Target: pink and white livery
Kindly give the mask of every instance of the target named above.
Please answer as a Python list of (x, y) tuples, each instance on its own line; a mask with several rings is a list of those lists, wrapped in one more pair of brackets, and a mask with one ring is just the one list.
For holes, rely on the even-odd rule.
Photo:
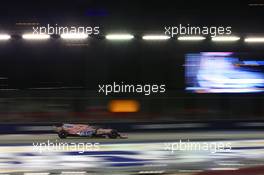
[(103, 138), (127, 138), (123, 136), (115, 129), (111, 129), (97, 128), (97, 127), (86, 124), (87, 125), (81, 124), (60, 124), (55, 126), (55, 130), (58, 134), (58, 136), (62, 139), (66, 138), (69, 136), (85, 137), (94, 138), (98, 137)]

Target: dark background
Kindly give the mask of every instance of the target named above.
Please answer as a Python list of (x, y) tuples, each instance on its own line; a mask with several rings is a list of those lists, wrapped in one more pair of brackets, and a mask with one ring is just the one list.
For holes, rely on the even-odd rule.
[[(202, 42), (194, 43), (179, 42), (175, 39), (163, 42), (147, 42), (138, 38), (144, 34), (164, 33), (164, 26), (178, 26), (179, 24), (195, 26), (231, 26), (233, 34), (243, 37), (254, 34), (263, 35), (263, 27), (264, 7), (257, 5), (262, 1), (156, 1), (103, 1), (99, 0), (93, 1), (86, 0), (64, 1), (11, 1), (1, 1), (0, 12), (0, 32), (12, 34), (13, 39), (9, 41), (0, 43), (0, 76), (9, 78), (0, 80), (1, 90), (0, 120), (4, 122), (53, 121), (65, 121), (116, 120), (132, 120), (136, 121), (143, 120), (208, 120), (231, 119), (262, 119), (264, 111), (263, 94), (190, 94), (185, 92), (184, 71), (184, 54), (189, 53), (195, 53), (205, 51), (227, 51), (263, 54), (264, 45), (247, 45), (243, 41), (229, 44), (214, 44), (208, 39)], [(64, 26), (100, 26), (100, 37), (93, 36), (86, 41), (79, 43), (66, 42), (57, 38), (42, 42), (35, 42), (25, 41), (20, 38), (21, 33), (32, 32), (32, 26), (28, 23), (39, 23), (40, 27), (49, 24)], [(124, 82), (128, 84), (166, 84), (167, 94), (145, 96), (138, 94), (116, 94), (110, 97), (97, 93), (98, 84), (114, 83), (113, 82)], [(117, 99), (134, 99), (140, 102), (141, 108), (139, 112), (131, 114), (111, 114), (107, 109), (108, 102)], [(126, 42), (113, 42), (105, 40), (102, 36), (112, 32), (127, 32), (137, 36), (134, 40)], [(42, 90), (33, 88), (51, 88), (58, 88), (51, 90)]]

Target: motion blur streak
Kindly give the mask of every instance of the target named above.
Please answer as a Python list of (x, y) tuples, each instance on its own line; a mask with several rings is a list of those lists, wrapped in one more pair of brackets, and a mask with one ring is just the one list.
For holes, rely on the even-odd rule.
[(24, 175), (49, 175), (51, 173), (24, 173)]
[(165, 172), (166, 171), (140, 171), (139, 174), (161, 174)]
[[(54, 141), (59, 138), (54, 134), (46, 135), (41, 136), (37, 135), (16, 135), (0, 136), (0, 172), (5, 173), (25, 172), (29, 175), (34, 175), (28, 173), (36, 173), (35, 175), (40, 175), (45, 172), (52, 174), (81, 174), (86, 174), (93, 172), (96, 174), (110, 174), (113, 170), (119, 174), (146, 174), (161, 174), (170, 172), (175, 173), (179, 172), (184, 173), (196, 173), (210, 171), (213, 173), (220, 171), (224, 174), (232, 174), (223, 172), (231, 170), (235, 172), (239, 171), (244, 168), (260, 166), (263, 165), (264, 155), (264, 149), (263, 145), (264, 141), (262, 138), (263, 132), (199, 132), (198, 131), (187, 133), (174, 132), (154, 133), (138, 133), (136, 134), (130, 133), (128, 140), (124, 140), (88, 139), (72, 139), (62, 141), (75, 143), (100, 141), (100, 150), (88, 151), (83, 153), (79, 153), (73, 150), (61, 151), (51, 150), (40, 153), (32, 147), (32, 142), (36, 142), (40, 143), (48, 139)], [(183, 139), (181, 143), (208, 143), (212, 145), (216, 143), (225, 144), (230, 143), (232, 149), (226, 152), (220, 149), (213, 153), (209, 150), (204, 149), (196, 150), (186, 150), (178, 145), (179, 139)], [(16, 169), (9, 169), (16, 166)], [(187, 141), (192, 138), (193, 141)], [(243, 173), (248, 175), (250, 173)]]
[(87, 172), (83, 171), (64, 171), (60, 173), (63, 174), (68, 174), (66, 175), (73, 174), (85, 174)]
[(240, 40), (240, 37), (234, 36), (221, 36), (217, 37), (212, 37), (212, 41), (217, 42), (231, 42)]
[(46, 40), (50, 38), (50, 35), (44, 34), (23, 34), (22, 37), (23, 39), (30, 40)]
[(0, 40), (8, 40), (12, 37), (10, 35), (6, 34), (0, 34)]
[(170, 37), (165, 35), (145, 35), (141, 38), (144, 40), (166, 40), (170, 39)]
[(87, 34), (79, 33), (64, 33), (66, 34), (61, 34), (61, 38), (69, 40), (76, 40), (87, 39), (88, 37), (88, 35)]
[(134, 36), (130, 34), (108, 34), (107, 36), (106, 34), (106, 39), (111, 40), (130, 40), (134, 38)]
[(225, 52), (220, 53), (218, 52), (209, 53), (211, 52), (204, 52), (206, 53), (194, 54), (188, 54), (186, 57), (186, 73), (187, 81), (190, 86), (187, 87), (186, 90), (192, 90), (198, 93), (238, 93), (259, 92), (263, 91), (264, 85), (264, 75), (262, 71), (260, 71), (263, 66), (263, 61), (255, 59), (245, 54)]
[(247, 39), (246, 37), (244, 41), (247, 43), (263, 43), (264, 41), (264, 37), (248, 37)]
[(198, 41), (206, 39), (205, 37), (201, 36), (182, 36), (177, 38), (179, 39), (177, 40), (184, 41)]

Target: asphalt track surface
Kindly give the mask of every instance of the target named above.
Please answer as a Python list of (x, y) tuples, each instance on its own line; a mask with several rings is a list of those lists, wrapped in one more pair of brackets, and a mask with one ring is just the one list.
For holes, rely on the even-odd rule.
[(61, 139), (55, 134), (20, 134), (4, 135), (0, 135), (0, 144), (31, 144), (34, 142), (51, 140), (49, 141), (61, 140), (64, 142), (85, 142), (89, 141), (93, 142), (94, 141), (102, 143), (122, 143), (145, 142), (158, 142), (167, 141), (190, 140), (212, 140), (216, 141), (225, 140), (239, 140), (264, 139), (264, 131), (217, 131), (219, 132), (213, 131), (206, 131), (208, 132), (200, 131), (202, 132), (196, 131), (198, 132), (165, 132), (159, 133), (161, 132), (149, 133), (125, 133), (123, 134), (129, 138), (125, 139), (107, 139), (97, 138), (93, 139), (82, 137), (70, 137), (65, 139)]
[[(124, 133), (128, 138), (126, 139), (94, 139), (73, 137), (75, 138), (60, 139), (54, 134), (0, 135), (0, 173), (11, 174), (22, 174), (26, 172), (60, 174), (64, 174), (61, 172), (76, 172), (74, 174), (79, 174), (83, 175), (90, 174), (142, 174), (194, 174), (203, 172), (220, 170), (222, 171), (239, 170), (245, 168), (264, 166), (264, 131), (210, 131), (204, 132), (184, 132)], [(74, 150), (47, 152), (43, 152), (33, 151), (32, 143), (42, 143), (48, 141), (53, 142), (86, 143), (93, 143), (97, 142), (101, 144), (100, 150), (92, 151), (80, 154), (78, 151)], [(165, 147), (164, 143), (178, 143), (180, 139), (185, 142), (213, 143), (218, 142), (225, 143), (232, 142), (232, 151), (228, 152), (219, 151), (215, 153), (208, 151), (200, 150), (196, 151), (178, 151), (164, 150)]]

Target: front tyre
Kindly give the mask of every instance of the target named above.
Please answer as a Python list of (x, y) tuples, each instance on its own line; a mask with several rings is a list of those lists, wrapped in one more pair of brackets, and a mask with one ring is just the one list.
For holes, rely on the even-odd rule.
[(63, 139), (67, 138), (68, 135), (67, 132), (63, 131), (60, 131), (58, 134), (59, 138)]

